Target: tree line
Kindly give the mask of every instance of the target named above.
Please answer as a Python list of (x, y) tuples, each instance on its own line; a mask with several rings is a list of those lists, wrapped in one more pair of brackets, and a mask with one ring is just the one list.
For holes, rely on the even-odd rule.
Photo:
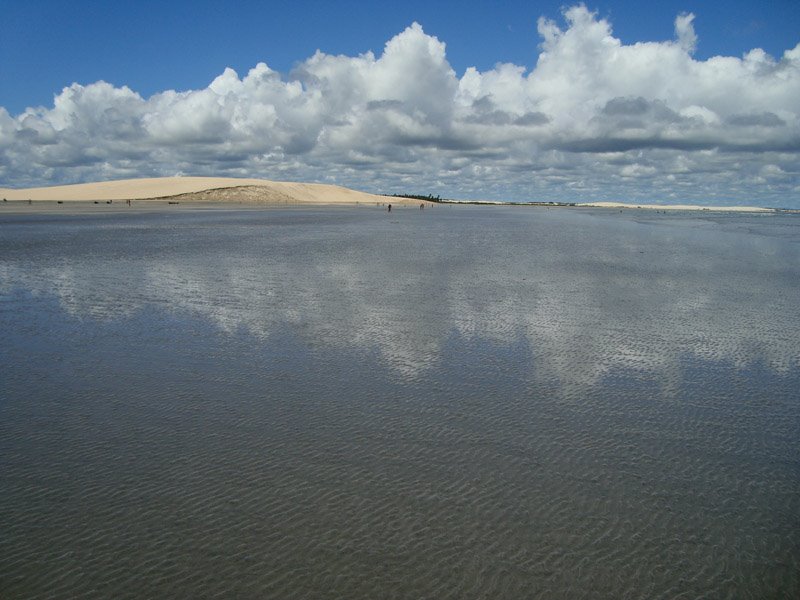
[(426, 195), (414, 194), (384, 194), (385, 196), (390, 197), (403, 198), (419, 200), (433, 202), (442, 202), (447, 200), (442, 198), (438, 195), (434, 196), (431, 194)]

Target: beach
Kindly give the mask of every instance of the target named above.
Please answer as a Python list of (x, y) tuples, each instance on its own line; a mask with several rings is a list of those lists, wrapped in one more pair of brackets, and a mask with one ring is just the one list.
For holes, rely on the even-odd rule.
[[(330, 184), (286, 182), (252, 179), (208, 177), (163, 177), (133, 179), (20, 189), (0, 188), (0, 212), (42, 212), (71, 210), (83, 212), (135, 206), (148, 209), (178, 207), (210, 208), (216, 206), (337, 206), (379, 205), (408, 206), (430, 205), (436, 203), (425, 200), (373, 194)], [(773, 213), (776, 209), (752, 206), (708, 206), (692, 204), (640, 204), (617, 202), (593, 202), (589, 203), (558, 203), (563, 207), (612, 209), (617, 210), (639, 209), (657, 211), (695, 211), (751, 213)], [(502, 201), (445, 201), (441, 204), (457, 205), (480, 204), (491, 206), (504, 206)], [(532, 208), (553, 206), (537, 201), (530, 203)]]
[(775, 212), (775, 209), (755, 206), (722, 206), (687, 204), (640, 204), (616, 202), (593, 202), (589, 203), (580, 203), (576, 206), (599, 208), (618, 209), (642, 209), (660, 211), (699, 211), (722, 212), (757, 213), (766, 213)]
[(800, 483), (797, 468), (800, 372), (800, 228), (795, 215), (652, 211), (474, 206), (392, 211), (316, 205), (184, 210), (182, 205), (123, 213), (114, 204), (92, 213), (0, 214), (0, 398), (0, 597), (169, 597), (178, 588), (185, 596), (395, 598), (796, 597), (800, 591)]

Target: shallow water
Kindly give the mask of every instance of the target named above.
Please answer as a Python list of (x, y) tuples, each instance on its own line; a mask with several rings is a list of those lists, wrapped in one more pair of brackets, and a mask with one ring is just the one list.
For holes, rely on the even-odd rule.
[(777, 216), (438, 206), (427, 210), (325, 209), (212, 211), (69, 216), (0, 216), (0, 597), (551, 598), (800, 597), (800, 218)]

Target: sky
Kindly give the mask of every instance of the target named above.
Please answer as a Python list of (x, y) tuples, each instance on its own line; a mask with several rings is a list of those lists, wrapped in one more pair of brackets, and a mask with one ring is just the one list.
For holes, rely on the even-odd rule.
[(620, 201), (800, 207), (800, 1), (747, 2), (611, 1), (593, 4), (542, 2), (439, 2), (193, 1), (117, 3), (71, 1), (5, 0), (0, 41), (0, 186), (17, 187), (175, 174), (255, 177), (333, 183), (379, 193), (425, 193), (463, 199), (566, 201)]

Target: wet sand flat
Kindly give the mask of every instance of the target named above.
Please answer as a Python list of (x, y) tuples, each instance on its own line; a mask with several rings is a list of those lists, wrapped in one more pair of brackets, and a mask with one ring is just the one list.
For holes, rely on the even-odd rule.
[(797, 597), (800, 593), (800, 405), (800, 223), (795, 215), (627, 211), (438, 206), (434, 210), (324, 207), (201, 210), (172, 204), (155, 211), (121, 212), (107, 212), (0, 214), (0, 594), (3, 598), (106, 597), (554, 598)]

